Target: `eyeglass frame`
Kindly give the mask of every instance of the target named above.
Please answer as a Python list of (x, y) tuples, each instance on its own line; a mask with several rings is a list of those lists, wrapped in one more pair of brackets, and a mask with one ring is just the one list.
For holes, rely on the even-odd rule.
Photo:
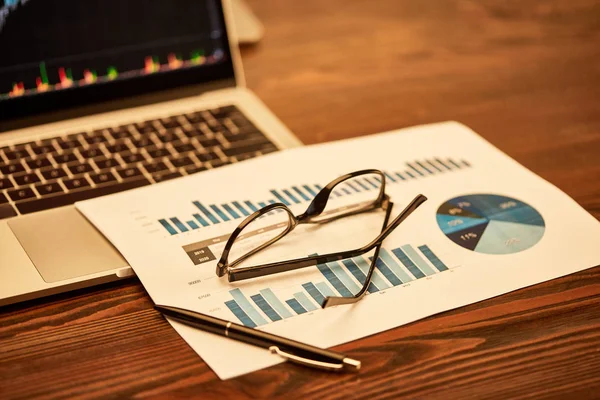
[[(362, 287), (354, 296), (327, 296), (321, 307), (325, 308), (337, 305), (354, 303), (361, 299), (367, 291), (373, 275), (383, 240), (402, 222), (428, 198), (421, 194), (416, 196), (394, 220), (388, 224), (394, 203), (385, 192), (386, 177), (382, 171), (375, 169), (365, 169), (343, 175), (332, 181), (320, 190), (311, 202), (305, 212), (297, 216), (284, 203), (274, 203), (261, 208), (245, 218), (231, 234), (216, 267), (216, 273), (218, 277), (222, 277), (227, 273), (229, 282), (244, 280), (331, 262), (339, 261), (362, 255), (375, 249), (368, 272)], [(344, 251), (258, 265), (245, 267), (235, 267), (240, 263), (283, 238), (301, 224), (312, 223), (320, 224), (327, 223), (346, 217), (371, 211), (380, 208), (386, 212), (381, 232), (377, 237), (363, 247)], [(380, 191), (376, 199), (359, 208), (319, 220), (319, 216), (323, 213), (334, 188), (345, 181), (366, 174), (378, 174), (381, 184)], [(238, 237), (246, 227), (260, 217), (280, 208), (285, 211), (289, 219), (289, 223), (285, 230), (273, 238), (248, 252), (230, 263), (228, 261), (230, 251)]]

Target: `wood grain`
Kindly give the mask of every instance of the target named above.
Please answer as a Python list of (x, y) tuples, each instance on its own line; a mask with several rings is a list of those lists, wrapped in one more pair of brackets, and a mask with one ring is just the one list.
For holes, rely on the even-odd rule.
[[(317, 1), (254, 0), (249, 2), (266, 27), (266, 37), (258, 46), (242, 49), (249, 87), (307, 144), (334, 140), (424, 123), (453, 119), (465, 123), (518, 161), (569, 194), (596, 218), (600, 218), (600, 3), (592, 0), (457, 0)], [(284, 364), (224, 382), (217, 377), (151, 307), (150, 300), (137, 280), (56, 296), (0, 309), (0, 398), (202, 397), (207, 398), (446, 398), (598, 398), (600, 394), (600, 267), (595, 268), (445, 313), (336, 348), (363, 360), (364, 369), (357, 375), (333, 375)]]

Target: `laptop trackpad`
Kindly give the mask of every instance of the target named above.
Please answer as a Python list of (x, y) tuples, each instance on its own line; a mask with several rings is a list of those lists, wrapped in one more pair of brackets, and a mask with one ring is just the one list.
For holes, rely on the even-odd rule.
[(126, 267), (127, 263), (117, 250), (76, 210), (74, 206), (68, 206), (9, 220), (8, 224), (44, 280), (49, 283), (83, 276), (109, 270)]

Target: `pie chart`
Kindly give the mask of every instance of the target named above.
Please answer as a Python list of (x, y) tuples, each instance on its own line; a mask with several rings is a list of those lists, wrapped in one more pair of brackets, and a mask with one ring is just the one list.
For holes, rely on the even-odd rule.
[(541, 240), (545, 231), (545, 223), (543, 217), (535, 208), (524, 202), (514, 198), (492, 194), (471, 194), (453, 198), (442, 204), (437, 211), (436, 217), (438, 226), (447, 237), (455, 243), (466, 249), (485, 254), (508, 254), (520, 252), (529, 249)]

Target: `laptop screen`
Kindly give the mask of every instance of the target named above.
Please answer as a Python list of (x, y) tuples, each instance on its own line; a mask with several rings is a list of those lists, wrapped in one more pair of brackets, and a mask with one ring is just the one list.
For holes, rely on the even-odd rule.
[(0, 0), (0, 120), (34, 115), (47, 111), (189, 85), (233, 79), (234, 75), (221, 4), (218, 0)]

